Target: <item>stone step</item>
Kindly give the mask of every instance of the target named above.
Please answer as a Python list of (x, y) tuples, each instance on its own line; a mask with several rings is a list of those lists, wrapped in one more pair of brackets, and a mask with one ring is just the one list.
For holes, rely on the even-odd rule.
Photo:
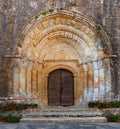
[[(81, 111), (79, 112), (84, 111), (101, 111), (99, 109), (95, 108), (80, 108), (66, 107), (61, 107), (57, 108), (46, 108), (42, 110), (48, 112), (46, 111), (56, 112), (54, 111), (60, 112), (64, 112), (69, 111), (70, 112), (77, 111)], [(41, 110), (41, 109), (40, 108), (40, 110)]]
[(63, 107), (59, 108), (51, 108), (37, 109), (28, 109), (22, 112), (25, 114), (25, 113), (38, 112), (42, 112), (40, 111), (45, 112), (88, 112), (86, 111), (91, 112), (100, 112), (100, 110), (96, 108), (70, 108), (66, 107)]
[(71, 122), (78, 123), (102, 123), (107, 122), (107, 121), (105, 117), (73, 117), (75, 118), (69, 117), (65, 117), (57, 118), (51, 117), (49, 118), (23, 118), (19, 121), (22, 123), (39, 123), (37, 122), (46, 123), (73, 123)]
[(26, 110), (28, 111), (23, 113), (23, 118), (19, 121), (24, 123), (39, 122), (51, 122), (49, 123), (54, 122), (59, 122), (57, 123), (65, 122), (63, 123), (68, 122), (72, 122), (89, 123), (98, 123), (98, 122), (100, 123), (105, 122), (107, 121), (105, 117), (102, 117), (103, 113), (98, 109), (90, 108), (80, 108), (66, 107), (62, 107), (54, 108), (50, 107), (48, 108), (32, 110), (33, 109), (29, 110)]
[(73, 117), (89, 117), (102, 116), (103, 114), (104, 113), (93, 111), (83, 111), (81, 112), (77, 111), (73, 112), (75, 111), (70, 112), (66, 111), (67, 112), (58, 112), (54, 111), (56, 112), (33, 112), (26, 114), (23, 115), (28, 118), (30, 118), (28, 117), (33, 118), (48, 117), (60, 117), (64, 116)]

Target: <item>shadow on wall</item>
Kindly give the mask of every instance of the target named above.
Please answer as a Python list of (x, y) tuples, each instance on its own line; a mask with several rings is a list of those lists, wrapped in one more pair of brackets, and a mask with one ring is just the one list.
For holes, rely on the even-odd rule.
[(0, 97), (7, 97), (9, 93), (7, 82), (8, 80), (8, 76), (5, 69), (4, 71), (3, 68), (0, 72), (0, 76), (1, 80), (0, 81), (1, 81), (0, 88)]
[(0, 97), (9, 97), (12, 90), (12, 74), (11, 65), (10, 65), (12, 61), (11, 60), (11, 59), (4, 58), (3, 60), (3, 64), (1, 65), (3, 65), (1, 70), (0, 71)]

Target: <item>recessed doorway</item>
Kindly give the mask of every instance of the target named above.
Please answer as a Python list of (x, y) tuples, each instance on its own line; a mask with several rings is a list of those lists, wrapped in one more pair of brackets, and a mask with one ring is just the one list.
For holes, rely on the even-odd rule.
[(48, 83), (48, 105), (51, 106), (70, 106), (74, 105), (74, 78), (73, 73), (70, 72), (70, 71), (63, 69), (60, 69), (56, 70), (52, 72), (49, 74)]

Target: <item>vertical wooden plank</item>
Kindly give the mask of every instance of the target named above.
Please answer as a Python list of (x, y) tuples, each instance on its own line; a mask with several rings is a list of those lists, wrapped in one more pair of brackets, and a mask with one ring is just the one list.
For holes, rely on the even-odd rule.
[(70, 72), (66, 70), (62, 70), (61, 72), (62, 82), (62, 86), (61, 84), (62, 89), (61, 96), (61, 105), (65, 106), (69, 106), (74, 105), (74, 81), (73, 74)]
[(60, 80), (61, 82), (60, 75), (60, 70), (55, 70), (57, 71), (52, 71), (54, 72), (50, 73), (48, 81), (49, 85), (48, 83), (48, 105), (53, 106), (60, 106), (60, 96), (61, 84)]

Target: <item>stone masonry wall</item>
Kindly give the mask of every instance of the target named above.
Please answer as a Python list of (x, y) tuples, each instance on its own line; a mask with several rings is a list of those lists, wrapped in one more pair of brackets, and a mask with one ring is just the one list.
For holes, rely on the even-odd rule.
[(35, 17), (39, 14), (41, 10), (46, 10), (50, 8), (51, 5), (60, 9), (67, 9), (67, 10), (73, 7), (78, 10), (82, 13), (94, 19), (95, 23), (99, 24), (104, 28), (110, 39), (112, 44), (113, 52), (114, 55), (118, 55), (118, 58), (114, 58), (113, 61), (113, 69), (114, 69), (112, 73), (114, 77), (113, 80), (113, 90), (117, 93), (115, 94), (120, 94), (120, 93), (117, 92), (120, 91), (119, 80), (120, 82), (120, 56), (119, 58), (120, 52), (120, 43), (119, 45), (120, 32), (119, 27), (120, 29), (120, 14), (119, 10), (120, 4), (119, 0), (67, 0), (0, 0), (0, 96), (4, 96), (2, 97), (9, 96), (12, 92), (12, 67), (14, 67), (12, 63), (11, 62), (12, 58), (6, 58), (6, 55), (10, 55), (14, 54), (14, 49), (16, 42), (16, 40), (17, 36), (21, 29), (31, 17)]

